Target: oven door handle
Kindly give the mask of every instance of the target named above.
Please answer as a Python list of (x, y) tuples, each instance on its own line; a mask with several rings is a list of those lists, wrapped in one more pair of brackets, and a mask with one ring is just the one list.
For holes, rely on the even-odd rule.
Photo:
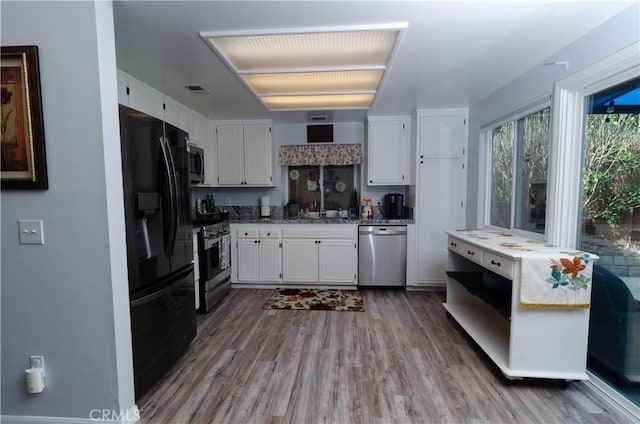
[(204, 250), (208, 250), (211, 249), (214, 245), (219, 244), (220, 244), (221, 241), (220, 238), (206, 238), (202, 241), (204, 241)]

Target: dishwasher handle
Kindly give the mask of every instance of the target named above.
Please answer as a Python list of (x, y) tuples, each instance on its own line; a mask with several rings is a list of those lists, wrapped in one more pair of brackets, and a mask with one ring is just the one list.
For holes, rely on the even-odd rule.
[(407, 235), (407, 230), (406, 226), (359, 226), (359, 235)]

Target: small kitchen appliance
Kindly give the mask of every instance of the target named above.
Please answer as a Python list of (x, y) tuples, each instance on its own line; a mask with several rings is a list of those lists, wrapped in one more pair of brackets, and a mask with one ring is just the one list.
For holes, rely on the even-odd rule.
[(397, 219), (403, 217), (403, 203), (404, 195), (399, 193), (387, 193), (384, 198), (383, 213), (385, 218), (390, 219)]
[(270, 218), (270, 197), (265, 195), (260, 198), (260, 217), (263, 218)]
[(205, 182), (205, 173), (204, 154), (204, 150), (192, 144), (189, 144), (189, 171), (190, 183), (193, 185), (200, 184)]

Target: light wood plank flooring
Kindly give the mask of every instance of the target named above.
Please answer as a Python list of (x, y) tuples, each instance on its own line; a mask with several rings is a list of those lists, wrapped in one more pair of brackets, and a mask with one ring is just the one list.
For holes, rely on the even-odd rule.
[(558, 382), (543, 380), (506, 381), (492, 363), (454, 323), (446, 317), (440, 293), (375, 290), (364, 291), (366, 312), (262, 310), (271, 290), (233, 290), (213, 312), (198, 318), (198, 333), (189, 350), (159, 384), (138, 402), (143, 423), (492, 423), (625, 423), (630, 422), (600, 401), (580, 382), (570, 383), (565, 390)]

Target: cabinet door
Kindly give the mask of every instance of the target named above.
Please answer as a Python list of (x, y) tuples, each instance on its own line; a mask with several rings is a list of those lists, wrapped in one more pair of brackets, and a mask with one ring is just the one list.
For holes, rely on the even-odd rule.
[(408, 150), (405, 135), (405, 124), (403, 120), (400, 119), (396, 120), (370, 121), (368, 125), (367, 152), (368, 185), (403, 185), (409, 183), (407, 154)]
[(356, 281), (356, 267), (357, 261), (356, 246), (354, 240), (320, 240), (318, 247), (318, 255), (319, 261), (318, 270), (319, 276), (318, 281), (324, 283), (345, 283), (354, 284)]
[(118, 103), (126, 106), (130, 106), (129, 93), (129, 80), (125, 77), (119, 73), (117, 75)]
[(165, 99), (153, 90), (135, 81), (131, 80), (129, 83), (129, 97), (130, 107), (137, 110), (162, 120), (165, 119), (163, 107)]
[(244, 183), (250, 185), (257, 185), (268, 186), (272, 185), (272, 161), (273, 159), (270, 126), (266, 124), (244, 125), (244, 168), (245, 174)]
[(218, 180), (220, 185), (239, 185), (244, 183), (243, 137), (243, 129), (242, 125), (221, 125), (217, 127), (218, 157)]
[(253, 239), (242, 239), (238, 241), (238, 281), (259, 281), (259, 252), (258, 243)]
[(463, 159), (455, 158), (453, 159), (424, 159), (423, 163), (419, 165), (419, 186), (420, 194), (418, 210), (418, 247), (417, 252), (418, 276), (420, 284), (438, 286), (446, 283), (447, 258), (447, 250), (441, 247), (447, 245), (447, 236), (444, 231), (463, 228), (465, 219), (464, 214), (464, 178)]
[(283, 281), (295, 283), (317, 283), (318, 279), (318, 243), (314, 240), (283, 240), (282, 263)]
[(279, 240), (261, 239), (259, 245), (260, 281), (280, 281), (281, 277), (280, 265), (281, 263), (281, 249)]
[(419, 154), (427, 158), (444, 158), (461, 157), (464, 155), (465, 131), (465, 117), (457, 115), (458, 116), (423, 116), (419, 118)]

